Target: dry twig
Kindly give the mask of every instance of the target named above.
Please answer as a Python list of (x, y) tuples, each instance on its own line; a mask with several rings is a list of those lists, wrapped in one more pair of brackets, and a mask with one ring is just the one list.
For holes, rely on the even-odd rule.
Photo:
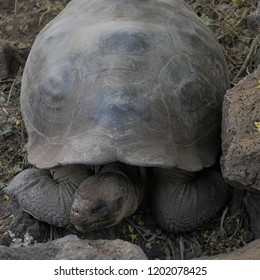
[(251, 46), (246, 58), (240, 69), (237, 73), (234, 79), (235, 82), (238, 78), (240, 78), (243, 73), (246, 69), (249, 63), (250, 59), (255, 52), (258, 47), (259, 49), (259, 45), (260, 35), (258, 34), (253, 40), (251, 44)]

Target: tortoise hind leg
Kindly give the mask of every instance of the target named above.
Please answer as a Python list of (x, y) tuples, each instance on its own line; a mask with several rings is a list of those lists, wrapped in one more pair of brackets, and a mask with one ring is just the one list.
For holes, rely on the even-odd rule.
[(83, 180), (93, 174), (89, 167), (82, 165), (70, 165), (63, 167), (57, 167), (50, 170), (51, 171), (34, 168), (24, 170), (14, 177), (14, 178), (5, 189), (4, 191), (13, 198), (18, 201), (22, 209), (30, 214), (40, 221), (42, 221), (61, 227), (68, 225), (70, 222), (70, 209), (73, 202), (73, 196), (75, 191)]
[(155, 168), (154, 171), (152, 201), (152, 207), (155, 217), (160, 225), (165, 229), (172, 232), (183, 232), (192, 230), (211, 219), (225, 204), (228, 200), (230, 192), (230, 188), (225, 182), (222, 176), (219, 172), (210, 169), (201, 171), (196, 173), (186, 171), (179, 169), (169, 169)]

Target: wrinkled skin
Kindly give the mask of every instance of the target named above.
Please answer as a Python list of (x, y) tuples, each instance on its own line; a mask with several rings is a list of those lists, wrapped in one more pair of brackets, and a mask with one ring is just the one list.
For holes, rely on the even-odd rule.
[(190, 231), (210, 220), (227, 202), (230, 197), (231, 191), (229, 185), (225, 182), (221, 173), (213, 169), (204, 170), (196, 173), (186, 171), (178, 169), (165, 169), (159, 168), (154, 170), (152, 198), (152, 208), (154, 215), (160, 226), (170, 232), (177, 232), (175, 233)]
[(39, 220), (47, 222), (51, 224), (63, 227), (72, 223), (78, 230), (83, 232), (111, 226), (118, 223), (124, 218), (134, 213), (143, 197), (145, 190), (145, 181), (140, 168), (119, 163), (113, 163), (107, 165), (95, 168), (99, 170), (94, 174), (93, 168), (82, 165), (74, 165), (54, 168), (49, 171), (45, 171), (38, 169), (27, 169), (20, 173), (13, 179), (5, 190), (6, 193), (18, 200), (23, 210), (29, 213)]
[(92, 167), (81, 165), (74, 165), (54, 168), (49, 171), (45, 171), (38, 169), (27, 169), (15, 177), (5, 190), (7, 194), (17, 199), (24, 211), (29, 213), (39, 220), (59, 226), (66, 226), (72, 223), (78, 231), (85, 232), (110, 227), (119, 223), (125, 218), (134, 213), (142, 200), (146, 190), (152, 191), (152, 209), (155, 217), (160, 225), (169, 231), (178, 232), (189, 231), (202, 224), (214, 216), (226, 202), (229, 196), (229, 188), (218, 171), (206, 170), (196, 173), (176, 169), (154, 168), (149, 171), (149, 180), (147, 181), (145, 168), (141, 168), (117, 162), (97, 167), (95, 173)]

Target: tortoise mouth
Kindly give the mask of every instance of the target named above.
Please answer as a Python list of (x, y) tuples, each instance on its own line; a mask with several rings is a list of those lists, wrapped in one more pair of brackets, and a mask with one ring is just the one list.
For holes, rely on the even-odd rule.
[(92, 223), (82, 222), (79, 223), (75, 222), (72, 221), (72, 223), (76, 229), (77, 231), (85, 233), (85, 232), (89, 232), (98, 230), (114, 226), (115, 225), (118, 223), (117, 219), (113, 218), (109, 219), (108, 219), (101, 221), (97, 221)]

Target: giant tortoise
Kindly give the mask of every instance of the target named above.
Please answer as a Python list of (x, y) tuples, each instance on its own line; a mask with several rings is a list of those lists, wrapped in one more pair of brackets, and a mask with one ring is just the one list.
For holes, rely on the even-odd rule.
[(38, 219), (61, 227), (73, 223), (77, 230), (85, 231), (112, 226), (136, 211), (145, 193), (151, 195), (151, 209), (160, 226), (169, 231), (178, 232), (191, 230), (209, 220), (221, 209), (228, 199), (229, 188), (218, 171), (213, 168), (220, 151), (221, 108), (224, 94), (229, 84), (227, 67), (223, 53), (212, 32), (182, 0), (74, 0), (40, 32), (33, 45), (23, 73), (21, 96), (21, 109), (28, 134), (28, 160), (35, 167), (23, 171), (14, 178), (6, 189), (6, 193), (15, 198), (23, 209)]

